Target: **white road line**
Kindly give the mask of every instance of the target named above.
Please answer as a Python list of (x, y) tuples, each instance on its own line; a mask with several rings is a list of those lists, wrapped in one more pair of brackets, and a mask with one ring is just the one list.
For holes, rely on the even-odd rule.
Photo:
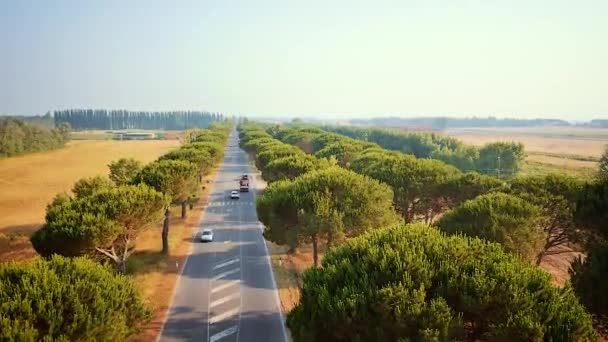
[(226, 261), (216, 265), (213, 268), (214, 270), (220, 268), (227, 266), (240, 261), (241, 260), (237, 257), (230, 259)]
[(236, 308), (228, 311), (226, 311), (216, 316), (214, 316), (208, 321), (212, 324), (214, 324), (227, 318), (237, 315), (240, 310), (240, 308)]
[(219, 286), (212, 288), (211, 293), (213, 293), (221, 291), (230, 287), (234, 285), (236, 285), (240, 283), (240, 279), (236, 279), (238, 280), (233, 280), (229, 282), (223, 284)]
[(234, 274), (240, 272), (240, 268), (237, 267), (237, 268), (227, 271), (224, 272), (217, 275), (213, 277), (213, 280), (217, 280), (225, 277), (229, 275)]
[(210, 308), (213, 307), (220, 305), (236, 298), (240, 296), (240, 293), (237, 292), (232, 294), (216, 300), (210, 303), (209, 306)]
[(223, 338), (233, 334), (237, 332), (238, 330), (238, 326), (235, 325), (214, 335), (210, 337), (209, 341), (211, 342), (215, 342)]

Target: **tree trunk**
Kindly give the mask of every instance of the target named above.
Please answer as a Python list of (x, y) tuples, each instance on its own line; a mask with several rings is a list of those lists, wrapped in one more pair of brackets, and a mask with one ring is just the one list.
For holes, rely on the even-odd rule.
[(187, 206), (188, 202), (187, 201), (183, 201), (181, 204), (181, 219), (186, 218), (187, 214)]
[(314, 265), (315, 269), (318, 265), (318, 244), (317, 237), (316, 235), (312, 237), (313, 253), (313, 257)]
[(168, 238), (169, 228), (169, 224), (170, 212), (168, 208), (165, 213), (165, 218), (163, 222), (162, 235), (162, 254), (167, 255), (169, 252)]
[(540, 266), (541, 263), (544, 256), (544, 252), (545, 254), (544, 250), (543, 252), (539, 253), (536, 258), (536, 263), (535, 261), (536, 266)]

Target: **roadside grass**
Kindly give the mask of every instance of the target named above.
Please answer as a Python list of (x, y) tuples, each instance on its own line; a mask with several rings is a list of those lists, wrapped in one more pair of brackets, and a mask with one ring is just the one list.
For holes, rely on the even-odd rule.
[(268, 241), (266, 241), (272, 264), (272, 267), (278, 291), (283, 313), (287, 314), (296, 306), (300, 299), (301, 277), (301, 273), (298, 272), (293, 263), (290, 255), (287, 254), (288, 247), (280, 246)]
[(179, 141), (148, 140), (150, 141), (70, 141), (65, 148), (49, 151), (2, 159), (0, 161), (0, 262), (15, 260), (27, 260), (36, 255), (28, 239), (43, 223), (47, 204), (51, 202), (55, 195), (62, 192), (69, 192), (75, 182), (80, 178), (108, 174), (107, 164), (116, 159), (131, 157), (146, 163), (179, 146)]
[(192, 247), (193, 234), (198, 230), (209, 195), (212, 191), (217, 168), (208, 175), (197, 195), (199, 199), (194, 205), (192, 210), (189, 210), (187, 218), (181, 219), (181, 206), (175, 206), (171, 208), (169, 240), (169, 256), (161, 255), (161, 235), (162, 223), (155, 229), (149, 230), (140, 236), (136, 243), (136, 252), (129, 260), (127, 270), (132, 275), (136, 285), (147, 300), (153, 311), (153, 318), (144, 328), (142, 332), (129, 340), (136, 341), (154, 341), (159, 335), (172, 299), (173, 292), (177, 282), (179, 274)]

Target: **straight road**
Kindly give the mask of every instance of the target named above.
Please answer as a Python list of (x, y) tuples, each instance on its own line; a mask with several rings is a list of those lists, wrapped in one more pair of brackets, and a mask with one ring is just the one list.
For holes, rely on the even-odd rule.
[[(287, 338), (275, 283), (262, 233), (262, 226), (257, 217), (255, 206), (256, 183), (249, 166), (247, 154), (238, 147), (236, 130), (229, 137), (229, 143), (201, 222), (199, 227), (213, 229), (214, 243), (200, 243), (198, 232), (193, 240), (194, 245), (183, 269), (159, 341), (194, 341), (227, 342), (241, 341), (286, 342)], [(250, 175), (250, 192), (240, 193), (241, 199), (229, 199), (230, 190), (238, 190), (238, 181), (243, 173)]]

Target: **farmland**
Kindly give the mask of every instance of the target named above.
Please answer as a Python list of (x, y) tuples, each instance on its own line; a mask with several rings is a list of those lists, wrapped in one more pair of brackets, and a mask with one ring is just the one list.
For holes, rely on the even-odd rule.
[(604, 129), (577, 127), (529, 127), (525, 128), (473, 128), (449, 129), (445, 133), (466, 143), (478, 146), (491, 142), (502, 141), (514, 141), (523, 143), (527, 154), (526, 162), (523, 166), (522, 173), (527, 174), (538, 174), (542, 175), (553, 172), (564, 172), (579, 176), (588, 177), (593, 175), (597, 166), (597, 162), (608, 142), (608, 130)]
[[(72, 141), (64, 149), (9, 158), (0, 160), (0, 182), (2, 189), (0, 196), (0, 233), (4, 235), (3, 240), (11, 239), (15, 243), (19, 242), (21, 236), (28, 236), (44, 222), (45, 207), (57, 193), (70, 190), (75, 181), (81, 178), (103, 174), (107, 174), (107, 165), (110, 161), (125, 157), (131, 157), (147, 163), (179, 145), (179, 141), (159, 140), (153, 141)], [(19, 249), (18, 254), (10, 254), (11, 258), (18, 259), (35, 254), (29, 246), (29, 241), (23, 241), (23, 249)], [(7, 241), (0, 241), (0, 258), (5, 259), (1, 254), (11, 252), (6, 250)]]

